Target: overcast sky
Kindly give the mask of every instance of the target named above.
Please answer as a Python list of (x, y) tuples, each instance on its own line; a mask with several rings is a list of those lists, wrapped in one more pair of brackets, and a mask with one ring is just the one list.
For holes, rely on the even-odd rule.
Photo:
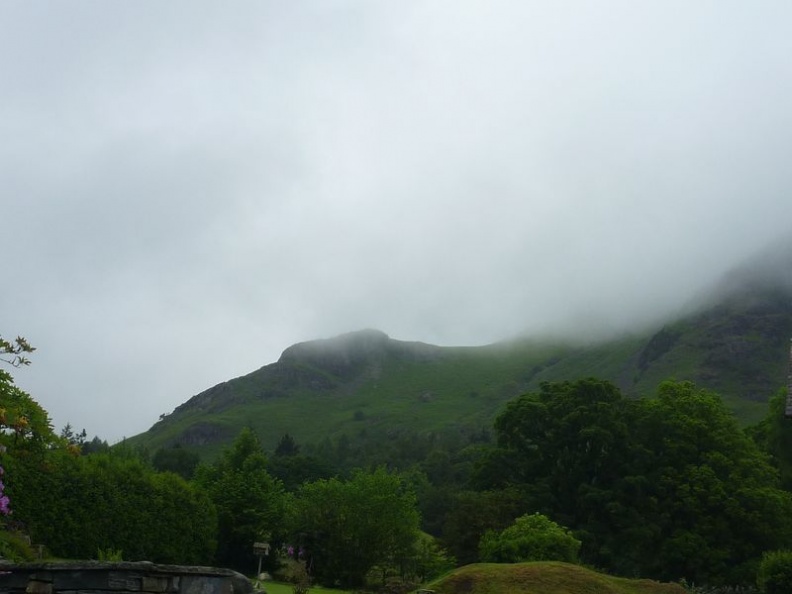
[(617, 331), (672, 315), (731, 268), (792, 228), (792, 2), (780, 1), (367, 1), (70, 1), (0, 0), (0, 221), (3, 243), (0, 336), (24, 335), (38, 348), (31, 367), (13, 372), (16, 378), (50, 413), (58, 431), (66, 422), (112, 441), (144, 431), (163, 414), (210, 386), (273, 362), (292, 343), (372, 326), (396, 338), (448, 345), (484, 344), (524, 332)]

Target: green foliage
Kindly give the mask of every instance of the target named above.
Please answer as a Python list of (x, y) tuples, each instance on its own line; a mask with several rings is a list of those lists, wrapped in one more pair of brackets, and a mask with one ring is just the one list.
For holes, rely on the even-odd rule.
[(299, 543), (306, 551), (317, 580), (322, 584), (331, 585), (337, 582), (346, 587), (363, 585), (367, 573), (376, 565), (402, 566), (409, 558), (417, 536), (419, 520), (414, 495), (397, 475), (380, 468), (372, 472), (356, 471), (350, 480), (344, 481), (334, 478), (306, 484), (300, 489), (295, 500), (294, 533)]
[(311, 579), (306, 567), (306, 561), (289, 557), (281, 559), (281, 564), (276, 575), (279, 580), (285, 581), (292, 585), (292, 594), (305, 594), (309, 591), (311, 584)]
[(271, 476), (266, 469), (267, 461), (258, 439), (252, 430), (244, 429), (239, 435), (231, 448), (227, 449), (215, 465), (198, 467), (195, 481), (209, 496), (217, 509), (218, 545), (215, 560), (218, 564), (249, 572), (257, 564), (253, 553), (253, 544), (268, 534), (276, 534), (283, 531), (286, 513), (287, 499), (281, 482)]
[(756, 427), (750, 428), (750, 432), (756, 441), (772, 458), (773, 463), (780, 473), (781, 486), (788, 491), (792, 491), (792, 423), (785, 416), (787, 389), (782, 387), (770, 398), (766, 416)]
[(480, 542), (480, 557), (483, 562), (514, 563), (525, 561), (556, 561), (577, 562), (581, 542), (570, 534), (569, 530), (557, 524), (542, 514), (535, 513), (524, 515), (516, 519), (514, 524), (501, 532), (487, 531)]
[(0, 360), (14, 367), (18, 367), (31, 364), (25, 355), (34, 352), (36, 349), (30, 345), (28, 341), (24, 338), (19, 336), (13, 341), (5, 340), (0, 335)]
[(298, 455), (300, 447), (294, 439), (289, 433), (283, 435), (275, 449), (275, 456), (280, 456), (285, 457)]
[(456, 560), (438, 543), (437, 539), (426, 533), (420, 533), (419, 537), (415, 540), (412, 559), (411, 576), (414, 576), (419, 583), (422, 583), (435, 578), (453, 569), (456, 565)]
[(30, 540), (28, 536), (20, 532), (13, 530), (0, 530), (0, 558), (13, 562), (18, 563), (34, 561), (36, 556), (30, 544)]
[[(14, 523), (24, 527), (34, 542), (45, 543), (52, 555), (68, 558), (89, 558), (96, 553), (119, 552), (123, 549), (130, 560), (148, 560), (166, 563), (207, 563), (214, 552), (216, 519), (213, 506), (207, 496), (174, 474), (157, 474), (129, 448), (118, 448), (112, 453), (79, 456), (80, 448), (87, 445), (85, 432), (75, 433), (69, 424), (65, 427), (60, 438), (55, 436), (47, 412), (26, 393), (14, 385), (11, 375), (0, 369), (0, 445), (5, 446), (2, 464), (5, 468), (6, 490), (12, 502)], [(0, 550), (6, 558), (29, 559), (28, 537), (4, 531), (0, 536)], [(15, 367), (30, 363), (23, 355), (35, 350), (21, 337), (13, 343), (0, 339), (0, 354), (11, 355), (10, 359), (0, 359)], [(95, 439), (91, 444), (101, 449), (102, 442)]]
[(123, 561), (123, 552), (118, 549), (98, 549), (97, 554), (97, 558), (99, 561), (110, 562), (119, 562)]
[(154, 453), (151, 462), (153, 467), (160, 472), (172, 472), (187, 480), (191, 479), (200, 461), (200, 457), (194, 452), (188, 450), (178, 445), (168, 448), (161, 448)]
[(763, 551), (780, 547), (792, 537), (792, 496), (778, 488), (777, 476), (764, 455), (740, 428), (719, 397), (688, 382), (665, 382), (659, 386), (656, 398), (635, 401), (624, 399), (612, 384), (591, 379), (542, 385), (540, 393), (528, 394), (510, 403), (496, 422), (498, 447), (489, 454), (477, 475), (479, 486), (519, 488), (529, 506), (567, 525), (582, 542), (581, 556), (585, 561), (624, 574), (675, 580), (684, 577), (697, 583), (748, 583)]
[(270, 474), (282, 482), (286, 490), (292, 492), (298, 489), (303, 483), (330, 477), (335, 474), (330, 464), (316, 457), (298, 454), (290, 456), (275, 456), (268, 461), (268, 469)]
[(787, 594), (792, 592), (792, 551), (788, 550), (777, 550), (764, 553), (757, 575), (757, 584), (763, 594)]
[(47, 412), (28, 394), (14, 385), (12, 376), (4, 370), (0, 370), (0, 442), (8, 448), (29, 450), (34, 449), (42, 449), (53, 442), (56, 438)]
[(154, 562), (205, 564), (211, 560), (216, 540), (216, 518), (213, 505), (205, 494), (175, 475), (156, 473), (138, 459), (114, 453), (78, 456), (63, 450), (51, 450), (36, 456), (15, 456), (7, 461), (8, 488), (14, 507), (14, 517), (23, 523), (35, 542), (45, 543), (54, 556), (68, 558), (91, 558), (100, 550), (123, 550), (128, 560), (149, 560)]
[(443, 541), (450, 551), (457, 559), (460, 564), (472, 563), (478, 560), (478, 548), (480, 540), (487, 530), (502, 530), (512, 523), (526, 506), (524, 498), (517, 489), (505, 489), (501, 490), (471, 491), (461, 491), (454, 494), (451, 501), (451, 507), (446, 516), (443, 528)]
[[(13, 378), (7, 371), (0, 369), (0, 445), (29, 449), (42, 447), (52, 442), (55, 438), (48, 414), (31, 396), (14, 385)], [(29, 365), (30, 361), (24, 355), (36, 350), (23, 337), (17, 337), (15, 341), (7, 341), (0, 336), (0, 355), (8, 355), (8, 357), (0, 356), (0, 361), (15, 367)]]

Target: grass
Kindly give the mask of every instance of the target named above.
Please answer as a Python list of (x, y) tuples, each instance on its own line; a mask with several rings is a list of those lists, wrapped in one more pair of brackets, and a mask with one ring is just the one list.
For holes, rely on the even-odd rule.
[(473, 564), (455, 570), (425, 587), (437, 594), (685, 594), (685, 590), (679, 584), (664, 584), (649, 580), (635, 580), (610, 576), (575, 565), (558, 562), (531, 562), (514, 564)]
[[(292, 584), (278, 582), (268, 581), (264, 583), (264, 587), (267, 594), (292, 594), (293, 590)], [(309, 591), (310, 593), (317, 594), (348, 594), (348, 591), (326, 588), (319, 586), (312, 586)]]

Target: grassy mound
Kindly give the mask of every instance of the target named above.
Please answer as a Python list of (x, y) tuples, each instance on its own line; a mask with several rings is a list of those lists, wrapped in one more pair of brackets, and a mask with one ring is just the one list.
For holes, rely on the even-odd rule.
[(531, 562), (515, 564), (475, 564), (461, 567), (426, 587), (438, 594), (685, 594), (685, 590), (678, 584), (664, 584), (649, 580), (634, 580), (609, 576), (575, 565), (558, 562)]

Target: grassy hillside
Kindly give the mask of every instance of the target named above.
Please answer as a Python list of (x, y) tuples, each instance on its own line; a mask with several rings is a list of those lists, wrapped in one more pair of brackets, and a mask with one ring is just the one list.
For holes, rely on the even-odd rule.
[(426, 587), (438, 594), (684, 594), (685, 590), (679, 584), (663, 584), (648, 580), (633, 580), (609, 576), (575, 565), (558, 562), (532, 562), (515, 564), (475, 564), (461, 567)]
[(317, 443), (325, 438), (365, 436), (391, 437), (406, 431), (423, 433), (470, 432), (489, 425), (509, 399), (538, 387), (542, 381), (572, 380), (593, 376), (614, 381), (627, 395), (651, 395), (661, 381), (668, 379), (689, 380), (720, 393), (744, 423), (756, 423), (765, 413), (766, 400), (786, 382), (789, 339), (792, 334), (792, 299), (788, 290), (748, 287), (730, 293), (711, 306), (655, 330), (584, 346), (552, 341), (525, 340), (479, 347), (455, 348), (400, 341), (373, 330), (355, 332), (332, 339), (307, 342), (286, 349), (279, 361), (239, 378), (215, 386), (190, 399), (143, 434), (128, 440), (132, 444), (144, 444), (153, 450), (178, 443), (211, 456), (246, 426), (253, 427), (270, 450), (287, 431), (301, 443)]

